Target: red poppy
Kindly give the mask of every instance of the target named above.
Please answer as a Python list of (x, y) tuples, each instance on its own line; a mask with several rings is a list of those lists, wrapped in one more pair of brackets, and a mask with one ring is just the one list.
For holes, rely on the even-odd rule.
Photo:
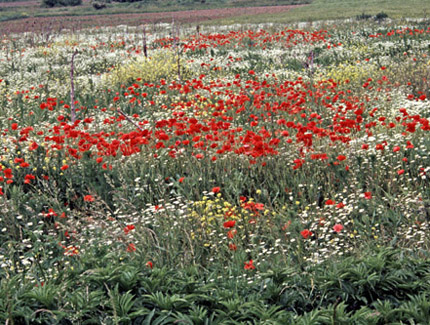
[(146, 264), (147, 267), (151, 269), (153, 268), (153, 263), (150, 261), (149, 260)]
[(223, 228), (231, 228), (235, 226), (236, 221), (234, 220), (230, 220), (225, 222), (224, 222), (223, 226), (225, 227)]
[(253, 263), (253, 260), (252, 259), (248, 261), (250, 262), (244, 262), (245, 264), (244, 269), (247, 270), (251, 270), (255, 269), (255, 267)]
[(303, 229), (305, 230), (301, 231), (301, 234), (304, 239), (306, 239), (313, 235), (313, 233), (308, 229)]
[(365, 192), (364, 194), (366, 199), (371, 199), (372, 197), (372, 193), (370, 192)]
[(136, 227), (133, 226), (135, 225), (128, 225), (124, 227), (124, 232), (127, 234)]
[(229, 249), (233, 251), (236, 251), (237, 250), (237, 246), (235, 244), (231, 243), (229, 243)]
[(136, 251), (136, 248), (134, 244), (132, 243), (130, 243), (127, 248), (127, 252), (132, 252)]
[(331, 200), (327, 200), (325, 203), (325, 205), (334, 205), (335, 203), (335, 201)]
[(37, 143), (36, 142), (32, 142), (29, 147), (30, 152), (31, 151), (35, 150), (39, 147)]
[(237, 231), (235, 230), (230, 230), (229, 232), (228, 230), (227, 237), (230, 239), (234, 238), (235, 234), (236, 236)]
[(337, 208), (341, 208), (345, 207), (345, 204), (342, 202), (341, 202), (337, 204), (336, 207)]
[(337, 233), (339, 233), (344, 227), (340, 224), (336, 224), (333, 226), (333, 230)]
[(95, 201), (94, 197), (90, 195), (87, 195), (84, 197), (84, 201), (88, 202), (92, 202)]
[(342, 155), (339, 155), (337, 158), (337, 160), (342, 161), (346, 159), (346, 156)]
[(59, 169), (63, 170), (63, 171), (68, 169), (69, 167), (69, 165), (65, 164), (67, 165), (64, 165)]
[(2, 187), (0, 187), (0, 195), (4, 195), (4, 193)]
[(135, 226), (133, 225), (127, 225), (124, 229), (125, 234), (128, 234), (130, 231), (135, 229)]
[(220, 192), (220, 187), (213, 187), (212, 190), (213, 194), (214, 192), (215, 194)]
[(35, 178), (35, 176), (30, 174), (27, 174), (25, 177), (24, 183), (26, 184), (30, 184), (32, 179), (33, 181)]
[(180, 179), (179, 177), (179, 183), (182, 183), (184, 181), (185, 177), (181, 177)]
[(403, 169), (399, 170), (398, 169), (397, 174), (400, 175), (404, 174), (405, 170)]
[(5, 178), (13, 178), (12, 169), (10, 168), (8, 168), (3, 171), (3, 172), (5, 176)]

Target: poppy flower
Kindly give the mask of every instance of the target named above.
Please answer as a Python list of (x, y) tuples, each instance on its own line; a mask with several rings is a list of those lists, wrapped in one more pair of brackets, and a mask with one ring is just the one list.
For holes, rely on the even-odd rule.
[(238, 250), (237, 249), (237, 245), (233, 244), (234, 243), (229, 243), (229, 250), (234, 251)]
[(136, 251), (136, 248), (134, 244), (132, 243), (130, 243), (127, 248), (127, 252), (132, 252)]
[(371, 199), (372, 197), (372, 193), (370, 192), (365, 192), (364, 195), (366, 199)]
[(230, 220), (225, 222), (224, 222), (223, 226), (225, 227), (223, 228), (231, 228), (235, 226), (236, 221), (234, 220)]
[(245, 264), (244, 269), (247, 270), (251, 270), (255, 269), (255, 267), (253, 263), (253, 260), (252, 259), (248, 261), (250, 262), (244, 262)]
[(63, 170), (63, 171), (68, 169), (69, 167), (69, 165), (65, 164), (67, 165), (64, 165), (59, 169)]
[(36, 142), (32, 142), (29, 147), (30, 152), (31, 151), (35, 150), (39, 147), (37, 143)]
[(342, 202), (341, 202), (337, 204), (336, 207), (337, 208), (341, 208), (345, 207), (345, 204)]
[(235, 234), (236, 236), (237, 231), (235, 230), (230, 230), (229, 232), (228, 230), (227, 237), (230, 239), (234, 238)]
[(213, 193), (215, 194), (220, 192), (220, 187), (213, 187), (212, 190)]
[(27, 174), (25, 177), (24, 183), (26, 184), (30, 184), (32, 179), (33, 181), (35, 178), (35, 176), (30, 174)]
[(149, 260), (146, 264), (147, 267), (151, 269), (153, 268), (153, 263), (150, 261)]
[(313, 233), (308, 229), (303, 229), (305, 230), (301, 231), (301, 234), (304, 239), (306, 239), (313, 235)]
[(94, 197), (90, 195), (87, 195), (84, 197), (84, 201), (88, 202), (92, 202), (95, 201)]
[(5, 176), (5, 178), (11, 178), (13, 177), (12, 170), (11, 168), (6, 168), (8, 169), (3, 170), (3, 172)]
[(327, 200), (325, 203), (325, 205), (334, 205), (335, 203), (335, 201), (331, 200)]
[(337, 160), (342, 161), (346, 159), (346, 156), (342, 155), (339, 155), (337, 158)]
[(333, 226), (333, 230), (337, 233), (339, 233), (344, 227), (340, 224), (336, 224)]
[(127, 225), (124, 229), (124, 233), (127, 234), (132, 230), (136, 229), (135, 228), (135, 226), (133, 225)]

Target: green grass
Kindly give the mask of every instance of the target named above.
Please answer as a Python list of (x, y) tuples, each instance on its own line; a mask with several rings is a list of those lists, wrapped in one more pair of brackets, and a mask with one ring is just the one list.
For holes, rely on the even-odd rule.
[(206, 23), (210, 25), (244, 23), (289, 23), (293, 22), (327, 20), (354, 18), (362, 14), (375, 15), (380, 12), (385, 12), (391, 18), (399, 19), (409, 17), (413, 18), (426, 17), (430, 15), (430, 2), (426, 0), (410, 0), (406, 1), (398, 0), (365, 0), (361, 1), (353, 0), (285, 0), (277, 1), (269, 0), (255, 1), (251, 0), (237, 1), (208, 1), (204, 3), (193, 1), (176, 2), (171, 0), (158, 2), (112, 3), (108, 3), (106, 8), (102, 10), (95, 10), (90, 3), (75, 7), (58, 7), (49, 9), (38, 7), (16, 7), (4, 8), (0, 13), (0, 21), (30, 17), (97, 15), (139, 13), (209, 9), (215, 9), (232, 7), (265, 6), (299, 4), (309, 4), (291, 10), (291, 11), (272, 14), (247, 15), (216, 20), (211, 20)]
[(363, 13), (371, 15), (375, 15), (380, 12), (385, 12), (391, 18), (413, 18), (428, 17), (430, 14), (430, 2), (427, 0), (365, 0), (361, 1), (355, 0), (314, 0), (310, 5), (292, 9), (291, 11), (274, 14), (235, 17), (208, 22), (208, 24), (220, 25), (238, 23), (283, 23), (341, 19), (353, 18)]
[[(238, 1), (228, 0), (224, 1), (214, 0), (208, 0), (204, 3), (190, 0), (180, 2), (172, 0), (166, 0), (162, 1), (142, 1), (131, 3), (115, 3), (117, 2), (106, 3), (106, 8), (100, 10), (96, 10), (91, 3), (84, 3), (83, 5), (72, 7), (63, 7), (45, 8), (31, 4), (28, 6), (10, 7), (0, 8), (0, 21), (10, 20), (12, 16), (17, 18), (16, 19), (28, 17), (67, 16), (94, 15), (129, 14), (174, 11), (199, 10), (210, 9), (265, 6), (287, 5), (296, 4), (303, 4), (310, 3), (312, 0), (281, 0), (277, 1), (271, 0), (264, 0), (260, 1), (250, 0)], [(103, 0), (98, 2), (104, 3)]]

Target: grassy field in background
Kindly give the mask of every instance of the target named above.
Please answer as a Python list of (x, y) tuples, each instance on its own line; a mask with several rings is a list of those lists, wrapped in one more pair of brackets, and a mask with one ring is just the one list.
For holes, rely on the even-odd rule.
[(226, 1), (213, 1), (209, 0), (204, 3), (193, 1), (183, 1), (181, 2), (169, 0), (159, 1), (142, 1), (131, 3), (114, 3), (116, 2), (106, 3), (100, 0), (100, 3), (105, 3), (106, 8), (97, 10), (93, 7), (92, 2), (84, 0), (82, 5), (73, 7), (63, 7), (45, 8), (41, 6), (42, 1), (38, 1), (16, 2), (16, 6), (11, 4), (14, 2), (0, 3), (0, 21), (4, 21), (23, 18), (59, 16), (101, 15), (122, 14), (131, 14), (194, 10), (201, 10), (227, 8), (238, 8), (260, 6), (276, 6), (287, 5), (308, 4), (312, 0), (283, 0), (277, 1), (271, 0), (253, 1), (255, 0), (235, 1), (228, 0)]
[(252, 16), (244, 16), (208, 22), (208, 24), (218, 24), (249, 23), (283, 23), (307, 21), (329, 20), (353, 18), (363, 13), (371, 15), (376, 15), (377, 13), (384, 12), (391, 18), (427, 18), (430, 14), (430, 2), (426, 0), (410, 0), (406, 1), (398, 0), (365, 0), (361, 1), (353, 0), (315, 0), (309, 5), (296, 8), (288, 12), (276, 14)]
[(430, 2), (426, 0), (410, 0), (406, 1), (398, 0), (365, 0), (361, 1), (351, 0), (286, 0), (276, 1), (270, 0), (254, 1), (250, 0), (242, 1), (208, 1), (204, 3), (192, 1), (179, 2), (167, 0), (169, 1), (122, 3), (107, 3), (107, 8), (100, 10), (96, 10), (90, 1), (84, 1), (81, 6), (69, 7), (42, 8), (37, 1), (29, 1), (27, 6), (24, 1), (13, 7), (10, 2), (5, 6), (0, 6), (0, 21), (6, 21), (23, 18), (93, 15), (139, 14), (158, 12), (211, 9), (239, 7), (307, 4), (287, 12), (283, 11), (278, 13), (256, 14), (228, 17), (221, 19), (214, 19), (207, 17), (206, 24), (210, 25), (244, 23), (289, 23), (293, 22), (343, 19), (354, 18), (362, 14), (375, 15), (381, 12), (387, 13), (388, 17), (397, 19), (409, 17), (414, 18), (427, 18), (430, 13)]

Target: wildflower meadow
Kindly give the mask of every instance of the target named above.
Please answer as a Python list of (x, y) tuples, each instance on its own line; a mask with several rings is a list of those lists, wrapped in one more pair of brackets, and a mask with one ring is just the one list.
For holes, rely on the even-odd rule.
[(212, 26), (187, 26), (174, 23), (36, 32), (2, 35), (0, 47), (0, 321), (11, 324), (427, 324), (430, 318), (430, 187), (430, 20), (353, 20), (343, 22)]

